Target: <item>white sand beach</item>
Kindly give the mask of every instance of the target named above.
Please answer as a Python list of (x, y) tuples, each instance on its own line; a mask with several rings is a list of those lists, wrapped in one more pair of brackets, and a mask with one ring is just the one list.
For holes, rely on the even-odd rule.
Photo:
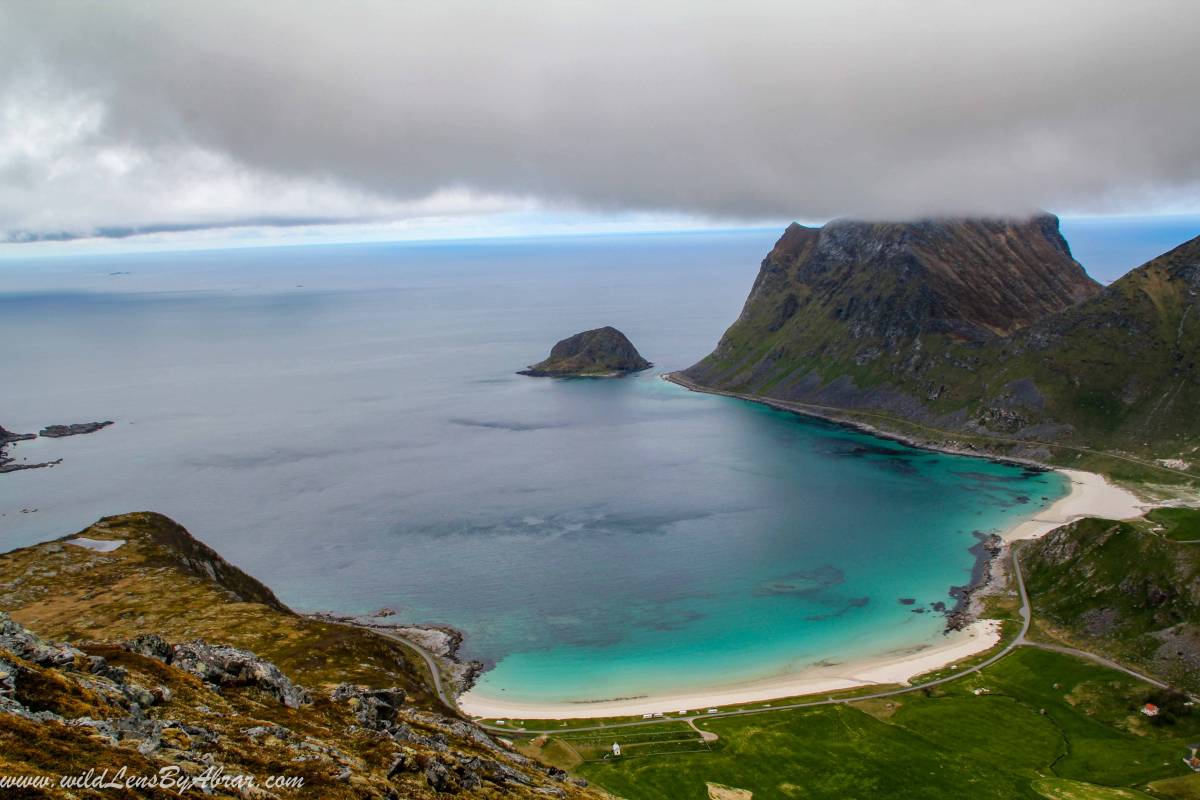
[(701, 691), (604, 702), (531, 704), (479, 696), (474, 690), (465, 694), (457, 700), (461, 710), (471, 716), (489, 718), (554, 719), (594, 717), (635, 716), (650, 713), (674, 714), (682, 710), (703, 711), (708, 708), (766, 701), (780, 698), (819, 694), (863, 686), (905, 683), (910, 678), (952, 663), (993, 646), (999, 641), (999, 623), (993, 620), (979, 620), (961, 631), (949, 634), (936, 644), (902, 650), (873, 659), (832, 666), (815, 666), (796, 673), (744, 684)]
[(1099, 474), (1067, 469), (1059, 469), (1072, 482), (1069, 493), (1032, 518), (1016, 526), (1002, 535), (1006, 541), (1037, 538), (1062, 525), (1084, 517), (1092, 516), (1119, 520), (1137, 518), (1154, 505), (1142, 500), (1131, 492), (1113, 484)]
[[(673, 714), (686, 710), (694, 712), (716, 707), (762, 702), (776, 699), (819, 694), (865, 686), (905, 684), (913, 677), (947, 666), (997, 645), (1000, 639), (1000, 626), (996, 620), (978, 620), (960, 631), (949, 633), (935, 643), (832, 666), (813, 666), (802, 671), (749, 683), (700, 691), (603, 702), (565, 703), (522, 703), (482, 696), (474, 690), (459, 697), (458, 704), (463, 713), (480, 718), (554, 719), (632, 716), (654, 713)], [(1070, 482), (1070, 492), (1034, 517), (1003, 533), (1005, 541), (1036, 538), (1062, 525), (1088, 515), (1116, 519), (1129, 519), (1142, 515), (1151, 505), (1125, 489), (1114, 485), (1098, 474), (1061, 469)]]

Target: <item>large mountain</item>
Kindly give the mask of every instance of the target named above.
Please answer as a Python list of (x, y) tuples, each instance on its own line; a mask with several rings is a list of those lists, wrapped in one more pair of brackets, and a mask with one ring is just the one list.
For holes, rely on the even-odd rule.
[(835, 416), (844, 415), (912, 433), (920, 429), (929, 437), (960, 435), (993, 440), (994, 449), (1012, 452), (1014, 440), (1023, 454), (1062, 459), (1065, 452), (1045, 445), (1063, 444), (1158, 458), (1190, 458), (1200, 437), (1200, 311), (1200, 237), (1146, 264), (1105, 289), (1091, 279), (1072, 257), (1054, 216), (1040, 215), (1026, 220), (936, 220), (908, 223), (833, 222), (817, 230), (791, 224), (764, 261), (741, 315), (709, 356), (679, 376), (693, 386), (780, 401)]

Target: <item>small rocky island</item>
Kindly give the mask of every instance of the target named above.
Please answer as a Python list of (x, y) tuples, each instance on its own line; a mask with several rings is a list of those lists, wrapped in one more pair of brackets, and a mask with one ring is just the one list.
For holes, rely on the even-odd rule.
[(48, 425), (39, 432), (42, 437), (53, 438), (60, 438), (69, 436), (86, 434), (95, 432), (103, 428), (114, 424), (112, 420), (107, 421), (80, 423), (61, 425)]
[(642, 357), (627, 337), (620, 331), (610, 326), (579, 333), (558, 342), (552, 349), (548, 358), (518, 373), (524, 375), (536, 377), (621, 377), (627, 374), (647, 369), (654, 365)]

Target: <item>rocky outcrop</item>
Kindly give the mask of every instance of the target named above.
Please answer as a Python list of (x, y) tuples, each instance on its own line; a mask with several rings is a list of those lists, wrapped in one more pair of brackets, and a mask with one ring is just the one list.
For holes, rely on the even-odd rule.
[(78, 649), (62, 643), (48, 642), (14, 621), (4, 612), (0, 611), (0, 648), (27, 661), (43, 666), (65, 666), (74, 664), (77, 659), (81, 660), (85, 657)]
[(101, 422), (92, 422), (61, 425), (50, 425), (40, 430), (39, 435), (49, 438), (58, 438), (93, 433), (103, 428), (114, 424), (111, 420)]
[(160, 686), (150, 689), (130, 679), (127, 669), (110, 665), (103, 656), (88, 654), (66, 643), (45, 640), (11, 619), (6, 613), (0, 611), (0, 712), (13, 714), (37, 722), (53, 721), (66, 722), (64, 714), (73, 705), (68, 698), (46, 697), (48, 683), (45, 670), (66, 674), (92, 702), (114, 713), (124, 713), (135, 719), (140, 719), (143, 710), (170, 698), (170, 690)]
[(598, 329), (586, 331), (564, 339), (555, 344), (548, 358), (518, 373), (524, 375), (536, 377), (617, 377), (650, 368), (652, 364), (641, 356), (627, 337), (615, 328), (608, 326)]
[(941, 609), (947, 618), (945, 633), (964, 629), (980, 617), (984, 609), (978, 597), (994, 586), (998, 572), (1003, 573), (999, 562), (1006, 549), (1002, 538), (994, 533), (985, 534), (979, 531), (975, 532), (978, 542), (969, 550), (976, 558), (970, 581), (967, 585), (951, 587), (950, 594), (956, 602), (950, 608), (943, 605)]
[(257, 657), (254, 653), (228, 646), (212, 645), (198, 641), (175, 645), (169, 663), (200, 678), (207, 683), (220, 687), (253, 687), (264, 691), (289, 708), (298, 708), (311, 702), (311, 697), (308, 692), (292, 683), (276, 666)]

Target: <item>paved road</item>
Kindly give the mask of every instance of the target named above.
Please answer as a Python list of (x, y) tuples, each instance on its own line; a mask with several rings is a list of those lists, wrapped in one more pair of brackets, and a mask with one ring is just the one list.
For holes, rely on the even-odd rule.
[(437, 657), (419, 645), (401, 636), (382, 630), (362, 626), (364, 630), (369, 630), (384, 638), (406, 646), (418, 654), (424, 661), (432, 677), (435, 693), (441, 702), (449, 708), (457, 712), (457, 706), (453, 697), (448, 694), (444, 687)]
[(368, 631), (376, 635), (399, 644), (414, 652), (422, 658), (431, 676), (435, 694), (442, 703), (454, 711), (458, 710), (454, 698), (447, 693), (444, 686), (439, 666), (438, 658), (424, 648), (410, 640), (393, 633), (368, 626), (347, 622), (333, 621), (324, 617), (316, 616), (311, 618), (327, 624), (336, 624)]
[[(1064, 653), (1093, 661), (1159, 687), (1166, 687), (1164, 683), (1094, 654), (1068, 647), (1031, 641), (1026, 638), (1032, 619), (1031, 605), (1027, 594), (1019, 561), (1016, 555), (1018, 547), (1013, 546), (1010, 550), (1021, 603), (1020, 612), (1022, 624), (1018, 635), (998, 652), (980, 663), (956, 672), (952, 675), (916, 685), (846, 698), (832, 698), (775, 705), (771, 707), (720, 711), (716, 713), (666, 717), (618, 723), (555, 729), (521, 729), (521, 733), (554, 733), (611, 730), (658, 724), (669, 721), (684, 721), (694, 728), (697, 720), (714, 719), (841, 704), (902, 695), (951, 682), (989, 667), (1019, 647), (1028, 646)], [(515, 729), (480, 724), (487, 730), (496, 733), (515, 733)]]

